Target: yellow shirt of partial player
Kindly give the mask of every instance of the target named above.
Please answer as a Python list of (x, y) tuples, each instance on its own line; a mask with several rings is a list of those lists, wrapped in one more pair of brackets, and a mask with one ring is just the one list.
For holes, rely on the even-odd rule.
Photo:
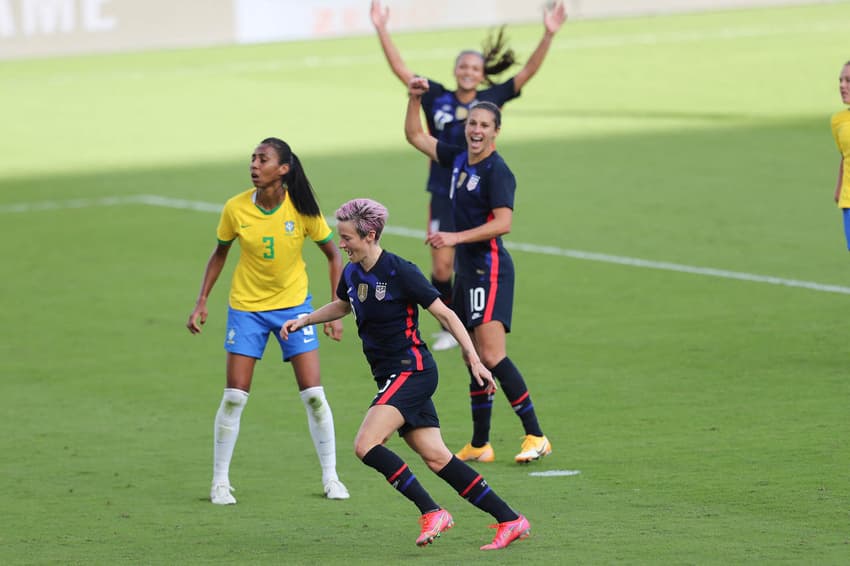
[(850, 108), (841, 112), (834, 114), (831, 119), (831, 126), (834, 139), (843, 158), (843, 173), (841, 181), (841, 186), (838, 204), (839, 208), (850, 208)]
[(293, 307), (304, 303), (308, 292), (308, 280), (305, 263), (302, 256), (303, 245), (307, 237), (320, 245), (332, 239), (332, 231), (322, 215), (311, 217), (300, 214), (294, 207), (288, 195), (280, 206), (272, 211), (263, 210), (255, 203), (256, 189), (250, 189), (228, 200), (223, 209), (217, 231), (218, 240), (222, 243), (230, 243), (238, 238), (241, 248), (239, 261), (234, 271), (229, 300), (230, 306), (235, 309), (254, 312)]

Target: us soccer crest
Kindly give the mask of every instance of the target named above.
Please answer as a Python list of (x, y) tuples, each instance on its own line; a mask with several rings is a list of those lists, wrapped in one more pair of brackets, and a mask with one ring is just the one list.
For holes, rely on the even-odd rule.
[(368, 288), (369, 288), (367, 283), (359, 283), (357, 290), (357, 296), (360, 302), (364, 302), (368, 295)]
[(469, 180), (466, 187), (468, 191), (474, 191), (477, 186), (480, 179), (480, 177), (476, 175), (472, 175)]
[(387, 284), (383, 282), (379, 282), (376, 286), (375, 296), (378, 301), (382, 301), (386, 296), (386, 292)]

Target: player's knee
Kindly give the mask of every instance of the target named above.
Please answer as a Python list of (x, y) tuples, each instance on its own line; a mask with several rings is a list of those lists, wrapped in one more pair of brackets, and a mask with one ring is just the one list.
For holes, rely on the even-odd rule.
[(330, 411), (322, 386), (308, 388), (300, 392), (301, 398), (306, 410), (319, 420)]
[(222, 404), (225, 409), (230, 413), (234, 410), (243, 408), (246, 405), (248, 397), (248, 393), (240, 389), (232, 388), (226, 388), (223, 393)]
[(450, 263), (446, 264), (438, 262), (435, 262), (433, 266), (433, 277), (438, 281), (450, 281), (453, 273), (452, 265)]
[(500, 350), (484, 348), (481, 348), (479, 352), (479, 356), (483, 365), (489, 369), (491, 369), (497, 365), (501, 360), (505, 358), (505, 353)]
[(452, 457), (452, 453), (446, 449), (444, 450), (420, 455), (423, 461), (432, 472), (438, 472), (444, 468), (448, 464)]
[(376, 444), (370, 441), (366, 441), (360, 438), (356, 438), (354, 444), (354, 451), (356, 456), (359, 460), (363, 460), (366, 455)]

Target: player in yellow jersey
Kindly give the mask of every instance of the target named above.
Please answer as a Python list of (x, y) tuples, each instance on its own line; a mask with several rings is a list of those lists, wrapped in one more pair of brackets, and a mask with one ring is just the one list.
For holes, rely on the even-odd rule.
[[(333, 233), (322, 215), (313, 190), (299, 160), (287, 143), (277, 138), (267, 138), (257, 146), (251, 158), (250, 172), (254, 188), (241, 193), (228, 200), (222, 211), (217, 231), (218, 243), (207, 263), (196, 305), (189, 317), (186, 327), (194, 334), (199, 333), (208, 316), (207, 299), (222, 270), (233, 242), (238, 239), (242, 251), (232, 278), (225, 343), (227, 353), (226, 386), (214, 423), (214, 464), (210, 500), (216, 504), (236, 504), (228, 473), (238, 434), (241, 415), (247, 401), (256, 361), (262, 357), (270, 333), (278, 338), (285, 362), (291, 362), (307, 415), (309, 428), (320, 462), (325, 496), (330, 499), (347, 499), (350, 495), (337, 476), (333, 416), (321, 385), (318, 340), (313, 326), (307, 326), (285, 342), (277, 334), (286, 320), (306, 316), (313, 311), (302, 249), (307, 238), (315, 242), (327, 257), (331, 294), (336, 290), (342, 267), (341, 255), (333, 241)], [(336, 321), (324, 324), (324, 333), (336, 341), (342, 338), (342, 325)]]
[[(850, 167), (845, 167), (845, 163), (850, 157), (850, 109), (846, 109), (833, 115), (831, 119), (831, 129), (841, 157), (839, 165), (839, 172), (834, 197), (838, 206), (842, 211), (845, 235), (847, 246), (850, 251)], [(850, 60), (843, 67), (839, 79), (840, 94), (844, 105), (850, 105)]]

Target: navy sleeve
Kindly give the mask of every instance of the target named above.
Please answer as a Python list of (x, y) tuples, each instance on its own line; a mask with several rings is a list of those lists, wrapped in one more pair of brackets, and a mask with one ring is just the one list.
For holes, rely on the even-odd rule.
[(479, 92), (477, 96), (478, 100), (490, 101), (501, 107), (508, 101), (519, 97), (521, 94), (514, 91), (514, 79), (512, 78), (505, 82), (494, 85)]
[(399, 261), (399, 274), (402, 279), (406, 293), (410, 299), (424, 308), (429, 307), (435, 300), (441, 296), (439, 292), (423, 274), (419, 268), (413, 263), (406, 260)]
[(447, 168), (452, 166), (456, 157), (466, 149), (462, 147), (444, 142), (438, 140), (436, 149), (437, 157), (437, 162), (442, 166)]
[(512, 172), (503, 161), (499, 160), (493, 167), (491, 174), (490, 184), (489, 203), (491, 209), (506, 207), (513, 209), (516, 186), (516, 180)]
[(347, 283), (350, 264), (344, 268), (343, 273), (340, 277), (336, 291), (336, 296), (341, 300), (346, 301), (350, 301), (347, 293), (348, 283)]

